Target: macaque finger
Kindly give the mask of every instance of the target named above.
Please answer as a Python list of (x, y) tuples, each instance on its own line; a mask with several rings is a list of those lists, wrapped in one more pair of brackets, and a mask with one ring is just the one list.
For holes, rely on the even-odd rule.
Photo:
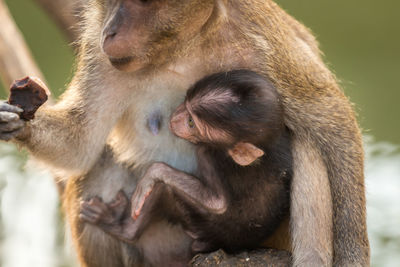
[(108, 206), (112, 208), (120, 206), (124, 206), (128, 204), (128, 199), (123, 191), (119, 191), (116, 197)]
[(89, 210), (96, 213), (100, 214), (104, 214), (108, 210), (107, 205), (106, 207), (104, 203), (98, 204), (100, 203), (96, 203), (89, 201), (90, 202), (86, 202), (81, 205), (82, 210)]
[(101, 203), (103, 203), (103, 202), (100, 198), (96, 197), (92, 198), (87, 202), (87, 203), (91, 205), (97, 205)]
[(6, 123), (19, 120), (20, 118), (18, 114), (12, 112), (4, 111), (0, 111), (0, 122), (4, 122)]
[(98, 221), (100, 217), (96, 214), (92, 213), (91, 212), (86, 210), (87, 211), (82, 211), (79, 215), (79, 219), (86, 222), (93, 224), (96, 224)]
[(102, 215), (102, 213), (98, 211), (98, 209), (97, 208), (87, 204), (88, 203), (82, 203), (81, 206), (80, 215), (78, 216), (81, 216), (85, 218), (89, 218), (91, 222), (92, 221), (99, 220)]
[(19, 107), (12, 105), (11, 105), (6, 102), (0, 102), (0, 112), (5, 111), (5, 112), (9, 112), (19, 114), (23, 112), (23, 111), (24, 110)]
[(24, 129), (19, 129), (19, 130), (11, 132), (1, 132), (0, 130), (0, 140), (7, 141), (8, 141), (14, 138), (20, 134), (23, 130)]
[(25, 126), (25, 122), (21, 120), (15, 120), (17, 121), (13, 121), (6, 123), (1, 123), (0, 121), (0, 132), (10, 132), (10, 133), (20, 129)]
[(91, 199), (87, 202), (91, 207), (96, 208), (99, 212), (103, 212), (103, 213), (109, 210), (108, 206), (99, 198), (97, 197), (95, 197)]

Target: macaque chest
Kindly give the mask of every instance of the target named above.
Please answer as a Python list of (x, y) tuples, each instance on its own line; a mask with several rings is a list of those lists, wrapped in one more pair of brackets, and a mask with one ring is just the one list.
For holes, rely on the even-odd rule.
[(186, 92), (160, 89), (155, 92), (148, 91), (140, 97), (146, 99), (142, 101), (138, 99), (125, 114), (118, 123), (113, 133), (113, 146), (122, 161), (135, 166), (135, 168), (147, 167), (149, 163), (158, 162), (163, 162), (175, 168), (191, 173), (196, 169), (197, 163), (195, 150), (195, 146), (191, 144), (187, 141), (177, 137), (170, 131), (169, 126), (171, 115), (175, 110), (178, 105), (182, 103)]

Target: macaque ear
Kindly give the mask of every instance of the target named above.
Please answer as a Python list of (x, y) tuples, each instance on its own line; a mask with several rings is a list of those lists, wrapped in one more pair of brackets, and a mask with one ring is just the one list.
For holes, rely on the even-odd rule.
[(247, 166), (251, 164), (260, 157), (264, 155), (264, 153), (262, 150), (250, 143), (244, 142), (238, 142), (232, 149), (228, 150), (229, 154), (236, 163), (242, 166)]

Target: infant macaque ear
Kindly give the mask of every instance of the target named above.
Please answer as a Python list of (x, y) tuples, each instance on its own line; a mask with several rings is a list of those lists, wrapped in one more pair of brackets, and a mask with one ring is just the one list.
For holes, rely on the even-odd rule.
[(228, 150), (229, 154), (236, 163), (242, 166), (247, 166), (251, 164), (260, 157), (264, 155), (264, 153), (262, 150), (250, 143), (244, 142), (238, 142), (232, 149)]

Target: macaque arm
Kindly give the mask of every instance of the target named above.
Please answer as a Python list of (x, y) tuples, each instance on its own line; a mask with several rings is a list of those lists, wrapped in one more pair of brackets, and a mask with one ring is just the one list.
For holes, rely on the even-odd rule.
[[(35, 157), (57, 168), (74, 172), (81, 173), (87, 171), (93, 164), (100, 154), (106, 142), (107, 137), (118, 119), (122, 114), (129, 103), (129, 90), (122, 88), (116, 88), (105, 81), (98, 77), (93, 77), (89, 74), (78, 75), (73, 81), (58, 103), (54, 106), (46, 105), (39, 109), (35, 115), (35, 119), (28, 123), (22, 134), (16, 138), (18, 143), (28, 148)], [(121, 102), (117, 99), (125, 99)]]
[(122, 241), (129, 243), (134, 243), (141, 235), (146, 228), (153, 222), (160, 219), (160, 215), (167, 209), (173, 210), (175, 207), (176, 201), (174, 201), (171, 188), (167, 185), (163, 183), (158, 183), (154, 185), (152, 193), (148, 197), (143, 207), (141, 216), (135, 220), (129, 215), (130, 207), (127, 198), (123, 192), (119, 192), (115, 200), (109, 203), (104, 203), (97, 197), (93, 198), (88, 201), (83, 201), (81, 204), (79, 217), (81, 220), (101, 228), (105, 232)]
[(204, 177), (205, 182), (204, 183), (197, 178), (186, 173), (177, 170), (163, 163), (154, 163), (148, 170), (139, 183), (132, 198), (132, 214), (133, 218), (138, 218), (145, 203), (147, 197), (151, 195), (154, 187), (156, 183), (163, 183), (169, 186), (170, 189), (184, 201), (200, 210), (204, 212), (219, 213), (223, 213), (226, 209), (227, 205), (225, 197), (221, 186), (218, 177)]
[[(207, 176), (205, 185), (197, 178), (175, 169), (163, 163), (154, 163), (150, 167), (137, 186), (136, 190), (132, 198), (132, 215), (127, 214), (128, 205), (126, 196), (121, 191), (111, 203), (106, 204), (96, 197), (90, 200), (81, 203), (80, 219), (97, 226), (107, 233), (120, 240), (130, 243), (139, 238), (148, 225), (161, 214), (156, 210), (163, 206), (163, 212), (170, 210), (174, 213), (181, 211), (175, 207), (176, 202), (173, 196), (178, 196), (181, 201), (185, 203), (192, 209), (204, 213), (223, 213), (226, 209), (226, 200), (216, 177)], [(208, 183), (215, 180), (214, 186), (207, 187)], [(213, 171), (208, 169), (206, 174), (210, 175)]]

